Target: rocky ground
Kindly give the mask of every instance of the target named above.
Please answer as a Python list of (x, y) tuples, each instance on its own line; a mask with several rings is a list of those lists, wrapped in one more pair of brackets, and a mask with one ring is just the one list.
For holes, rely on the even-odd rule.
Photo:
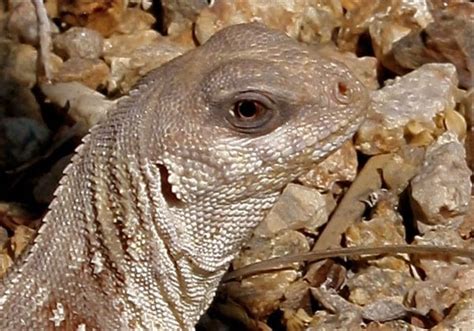
[[(42, 1), (2, 0), (0, 6), (0, 276), (4, 273), (28, 244), (39, 226), (64, 168), (75, 148), (89, 128), (103, 118), (117, 99), (126, 94), (137, 80), (151, 70), (206, 41), (213, 33), (228, 25), (259, 20), (346, 63), (371, 91), (372, 103), (368, 118), (353, 140), (283, 191), (280, 199), (232, 265), (233, 271), (256, 262), (290, 254), (317, 252), (332, 247), (365, 247), (391, 245), (390, 254), (340, 257), (303, 263), (291, 263), (272, 271), (268, 265), (266, 272), (225, 280), (208, 314), (202, 318), (198, 330), (332, 330), (336, 329), (401, 330), (472, 330), (474, 326), (474, 270), (472, 260), (453, 255), (452, 248), (473, 249), (474, 221), (474, 202), (471, 176), (474, 163), (473, 101), (474, 41), (474, 4), (466, 0), (288, 0), (271, 1), (251, 0), (165, 0), (161, 1), (139, 0), (45, 0), (45, 7), (37, 5)], [(407, 244), (440, 246), (447, 248), (431, 255), (397, 254), (397, 247)]]

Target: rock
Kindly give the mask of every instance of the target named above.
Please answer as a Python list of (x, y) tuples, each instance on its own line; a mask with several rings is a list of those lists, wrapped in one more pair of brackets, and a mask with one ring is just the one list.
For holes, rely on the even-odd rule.
[(107, 86), (109, 93), (118, 90), (125, 92), (131, 89), (138, 79), (150, 71), (158, 67), (176, 57), (184, 53), (189, 48), (159, 36), (156, 32), (147, 30), (137, 33), (138, 40), (131, 35), (119, 39), (112, 37), (106, 44), (105, 60), (110, 65), (111, 73)]
[(361, 36), (368, 33), (370, 37), (372, 46), (374, 50), (376, 57), (386, 63), (390, 61), (386, 54), (390, 54), (393, 44), (414, 30), (425, 27), (434, 20), (429, 10), (427, 0), (387, 0), (383, 1), (343, 1), (344, 8), (346, 9), (345, 19), (339, 32), (337, 38), (337, 44), (343, 50), (356, 52)]
[(2, 70), (13, 79), (18, 82), (22, 85), (29, 88), (33, 87), (36, 83), (37, 75), (37, 50), (33, 46), (26, 44), (19, 44), (15, 45), (11, 45), (10, 52), (7, 62)]
[(337, 291), (345, 284), (347, 273), (347, 271), (344, 267), (330, 259), (324, 259), (326, 260), (317, 261), (312, 263), (307, 267), (307, 271), (304, 276), (304, 279), (308, 282), (311, 287), (323, 287), (329, 289), (329, 288), (333, 289)]
[(415, 279), (411, 277), (409, 272), (397, 271), (370, 266), (370, 267), (361, 270), (356, 274), (348, 278), (347, 283), (350, 292), (349, 299), (353, 303), (364, 306), (379, 299), (389, 299), (396, 302), (403, 303), (404, 298), (409, 289), (416, 283)]
[(440, 323), (430, 330), (432, 331), (455, 330), (464, 330), (466, 331), (471, 330), (474, 323), (473, 310), (474, 312), (474, 289), (463, 294), (463, 298), (458, 302), (451, 308), (449, 313), (445, 319)]
[(474, 237), (474, 195), (472, 192), (471, 194), (471, 200), (469, 204), (469, 209), (466, 213), (461, 224), (457, 230), (462, 239), (468, 239)]
[[(347, 247), (372, 247), (388, 245), (405, 244), (405, 229), (402, 218), (396, 210), (396, 206), (384, 201), (377, 204), (375, 214), (370, 220), (364, 220), (351, 225), (346, 231), (344, 236)], [(369, 259), (366, 263), (369, 265), (375, 265), (381, 268), (402, 271), (409, 271), (407, 263), (401, 258), (394, 256), (385, 256), (381, 257), (376, 257)]]
[(429, 225), (446, 224), (453, 220), (454, 217), (465, 214), (468, 210), (472, 184), (470, 181), (471, 172), (466, 163), (466, 156), (463, 144), (459, 142), (455, 134), (450, 132), (446, 132), (432, 145), (427, 150), (424, 163), (418, 175), (413, 178), (411, 182), (411, 201), (419, 229), (424, 233), (425, 229), (424, 224)]
[(78, 1), (62, 0), (58, 0), (59, 15), (64, 22), (73, 26), (80, 26), (89, 28), (97, 31), (105, 37), (109, 36), (116, 31), (126, 7), (126, 2), (122, 0), (110, 0), (86, 1), (82, 0)]
[(51, 20), (52, 19), (58, 18), (59, 14), (59, 7), (58, 1), (61, 1), (59, 0), (47, 0), (43, 2), (48, 16)]
[(365, 330), (370, 331), (399, 331), (403, 330), (406, 331), (423, 331), (427, 329), (425, 328), (419, 327), (412, 324), (401, 319), (398, 320), (390, 321), (382, 323), (378, 322), (372, 322), (368, 323)]
[[(26, 44), (20, 44), (0, 39), (0, 62), (3, 66), (0, 66), (0, 74), (3, 73), (10, 80), (20, 84), (31, 89), (37, 82), (37, 62), (38, 52), (33, 46)], [(52, 73), (57, 72), (62, 64), (62, 59), (52, 53), (50, 59)]]
[[(306, 311), (300, 308), (296, 310), (290, 309), (283, 309), (283, 319), (288, 331), (292, 331), (303, 330), (308, 324), (308, 323), (312, 321), (312, 317), (308, 315)], [(273, 330), (267, 326), (269, 330), (267, 331)], [(258, 330), (267, 330), (262, 328), (261, 328)]]
[(36, 233), (36, 231), (26, 226), (20, 225), (15, 228), (13, 237), (11, 237), (11, 244), (13, 251), (15, 257), (18, 258), (29, 245)]
[(156, 20), (154, 16), (149, 13), (144, 11), (137, 8), (127, 8), (125, 11), (117, 28), (117, 32), (123, 34), (131, 34), (140, 31), (148, 30), (152, 29), (153, 24), (155, 24)]
[(0, 219), (2, 224), (6, 229), (14, 232), (16, 228), (20, 225), (30, 225), (36, 220), (37, 216), (26, 210), (24, 205), (22, 204), (11, 202), (0, 202)]
[[(239, 282), (230, 282), (224, 285), (223, 290), (235, 301), (247, 307), (253, 316), (257, 318), (262, 318), (269, 315), (273, 310), (277, 308), (280, 302), (291, 283), (296, 280), (298, 273), (296, 270), (282, 270), (252, 276)], [(280, 233), (270, 240), (253, 237), (248, 243), (245, 250), (232, 263), (234, 269), (236, 269), (255, 262), (289, 254), (309, 252), (309, 245), (304, 235), (295, 231), (289, 230)]]
[(0, 75), (0, 120), (4, 117), (24, 117), (32, 119), (42, 123), (42, 117), (39, 104), (30, 89), (20, 84), (16, 81)]
[[(448, 110), (454, 109), (458, 93), (456, 69), (452, 64), (427, 64), (414, 71), (402, 77), (398, 77), (392, 81), (388, 81), (382, 89), (372, 92), (371, 97), (372, 103), (368, 118), (359, 129), (356, 139), (356, 145), (362, 152), (370, 155), (393, 151), (398, 149), (417, 136), (425, 134), (432, 137), (437, 129), (435, 120), (437, 115)], [(412, 136), (406, 136), (410, 126), (418, 125), (416, 130), (412, 128)], [(425, 143), (429, 144), (431, 140)]]
[(268, 275), (257, 275), (239, 282), (230, 282), (224, 285), (223, 289), (232, 300), (246, 307), (254, 318), (262, 319), (266, 317), (279, 307), (280, 301), (283, 297), (286, 290), (297, 277), (297, 272), (294, 270), (283, 270), (285, 271), (273, 272)]
[(350, 311), (342, 312), (338, 314), (330, 314), (325, 311), (317, 311), (314, 315), (311, 322), (309, 324), (304, 330), (307, 331), (321, 331), (344, 330), (359, 330), (362, 323), (362, 318), (360, 312), (354, 311)]
[(141, 30), (130, 34), (121, 35), (121, 34), (114, 35), (109, 38), (105, 39), (104, 44), (104, 58), (113, 57), (130, 57), (130, 54), (138, 48), (144, 46), (162, 39), (161, 35), (157, 32), (153, 30)]
[(0, 277), (2, 277), (9, 269), (13, 264), (13, 260), (12, 259), (8, 254), (6, 249), (0, 249)]
[(39, 155), (49, 139), (49, 130), (41, 123), (33, 119), (24, 117), (9, 117), (0, 119), (0, 170), (9, 170), (19, 166)]
[(328, 219), (329, 212), (325, 197), (315, 189), (295, 184), (289, 184), (285, 189), (277, 202), (270, 211), (262, 223), (256, 229), (254, 234), (258, 236), (269, 237), (283, 230), (299, 230), (303, 229), (309, 232), (315, 232), (317, 228), (326, 223)]
[(2, 16), (5, 16), (7, 10), (6, 6), (7, 8), (7, 4), (3, 2), (1, 2), (0, 5), (0, 19), (4, 17)]
[(387, 321), (391, 320), (400, 319), (404, 317), (409, 313), (409, 309), (408, 309), (403, 305), (401, 303), (390, 300), (377, 300), (363, 307), (362, 313), (362, 317), (367, 320), (374, 321)]
[(144, 10), (146, 11), (152, 8), (153, 2), (153, 0), (128, 0), (128, 2), (129, 4), (138, 5)]
[(474, 64), (474, 7), (473, 3), (461, 3), (457, 4), (451, 4), (446, 8), (433, 12), (435, 21), (431, 23), (423, 29), (413, 31), (395, 43), (392, 50), (393, 56), (396, 64), (389, 68), (402, 75), (408, 69), (415, 69), (426, 63), (439, 62), (448, 62), (455, 65), (459, 76), (460, 86), (467, 89), (473, 86)]
[(55, 52), (61, 55), (64, 59), (75, 58), (75, 57), (87, 59), (97, 59), (102, 55), (104, 40), (102, 36), (96, 31), (91, 29), (79, 27), (72, 27), (64, 33), (56, 35), (53, 40)]
[(74, 57), (66, 61), (58, 72), (54, 75), (53, 80), (54, 83), (61, 82), (78, 82), (90, 88), (95, 90), (102, 86), (105, 86), (109, 78), (109, 67), (102, 60), (96, 59), (90, 59)]
[(342, 145), (342, 147), (328, 157), (323, 161), (315, 165), (314, 168), (309, 171), (304, 175), (297, 179), (304, 185), (314, 187), (320, 190), (327, 191), (332, 191), (337, 182), (351, 182), (354, 180), (357, 173), (358, 160), (356, 151), (351, 141), (348, 141)]
[[(467, 158), (468, 165), (473, 173), (471, 177), (471, 182), (474, 182), (474, 88), (472, 88), (466, 92), (464, 96), (460, 102), (460, 110), (463, 114), (466, 121), (467, 131), (466, 140), (465, 142)], [(474, 189), (471, 194), (474, 195)]]
[[(465, 272), (465, 268), (472, 268), (472, 264), (468, 265), (465, 260), (458, 258), (446, 257), (440, 256), (435, 259), (429, 256), (421, 257), (413, 263), (423, 271), (426, 279), (439, 282), (443, 284), (448, 284), (461, 282), (462, 280), (461, 274)], [(415, 237), (414, 244), (419, 245), (430, 245), (442, 247), (455, 247), (472, 249), (472, 245), (468, 241), (464, 241), (455, 230), (440, 228), (425, 233), (425, 234)], [(461, 285), (460, 287), (465, 287), (465, 285)], [(472, 282), (470, 286), (474, 286)]]
[(378, 17), (369, 25), (369, 31), (376, 56), (387, 68), (393, 68), (392, 61), (391, 52), (394, 43), (415, 29), (420, 28), (424, 28), (434, 20), (429, 9), (427, 0), (399, 0), (387, 2), (392, 2), (393, 7), (389, 8), (387, 17)]
[(306, 42), (326, 42), (330, 41), (335, 29), (341, 25), (343, 14), (342, 7), (339, 1), (321, 0), (305, 0), (301, 1), (293, 0), (280, 1), (276, 2), (243, 0), (244, 1), (216, 0), (212, 6), (201, 11), (196, 21), (195, 30), (195, 34), (197, 39), (200, 44), (204, 43), (208, 38), (216, 32), (227, 26), (247, 22), (258, 21), (266, 24), (267, 26), (281, 30), (285, 32), (293, 38)]
[[(3, 228), (5, 227), (0, 226), (0, 250), (2, 250), (5, 246), (8, 241), (9, 238), (7, 229)], [(0, 268), (1, 270), (1, 266)], [(1, 277), (1, 273), (0, 275)]]
[(164, 17), (163, 19), (163, 23), (169, 35), (174, 35), (191, 26), (191, 25), (196, 19), (201, 10), (214, 3), (214, 1), (204, 0), (163, 0), (162, 3)]
[[(367, 220), (363, 220), (352, 225), (348, 229), (345, 234), (346, 243), (348, 247), (369, 246), (379, 246), (401, 244), (405, 243), (405, 230), (402, 217), (397, 210), (397, 202), (398, 197), (391, 196), (388, 192), (381, 192), (374, 207), (371, 212), (371, 217)], [(369, 206), (372, 203), (368, 202)]]
[(257, 326), (258, 322), (250, 317), (248, 313), (244, 308), (244, 307), (233, 301), (224, 301), (219, 299), (215, 300), (213, 306), (210, 307), (205, 315), (201, 316), (198, 325), (196, 325), (196, 330), (228, 330), (227, 324), (239, 329), (248, 330), (255, 330)]
[(40, 85), (42, 91), (49, 100), (51, 102), (61, 107), (69, 106), (69, 115), (77, 122), (83, 124), (84, 135), (88, 130), (88, 129), (97, 123), (105, 117), (107, 112), (115, 103), (114, 101), (106, 100), (105, 96), (77, 82), (71, 82), (67, 83), (45, 84)]
[(13, 38), (17, 40), (31, 45), (35, 45), (38, 43), (38, 39), (37, 18), (35, 8), (31, 1), (18, 1), (10, 12), (7, 25), (7, 29), (9, 33)]
[(310, 286), (306, 281), (299, 279), (289, 285), (286, 289), (284, 293), (284, 300), (281, 304), (281, 310), (297, 310), (303, 308), (308, 309), (306, 310), (311, 311), (310, 291), (309, 290)]
[(233, 260), (232, 264), (235, 269), (260, 261), (269, 259), (275, 257), (305, 252), (309, 252), (309, 243), (304, 235), (294, 230), (285, 230), (287, 231), (282, 231), (270, 239), (253, 236), (245, 246), (245, 248), (239, 256)]
[(192, 20), (194, 20), (203, 8), (213, 4), (216, 1), (202, 0), (163, 0), (162, 3), (165, 19), (170, 20), (177, 20), (179, 16)]
[(323, 287), (318, 288), (311, 288), (311, 292), (314, 298), (331, 311), (331, 315), (326, 312), (328, 311), (318, 311), (313, 315), (313, 319), (305, 330), (309, 330), (313, 331), (320, 330), (359, 330), (362, 324), (362, 320), (361, 311), (359, 307), (349, 302), (343, 298), (332, 289), (326, 289)]
[(457, 302), (459, 301), (462, 296), (462, 292), (458, 289), (446, 285), (439, 282), (425, 281), (417, 284), (408, 296), (409, 300), (420, 314), (426, 315), (431, 312), (434, 312), (443, 317), (445, 311), (446, 311)]

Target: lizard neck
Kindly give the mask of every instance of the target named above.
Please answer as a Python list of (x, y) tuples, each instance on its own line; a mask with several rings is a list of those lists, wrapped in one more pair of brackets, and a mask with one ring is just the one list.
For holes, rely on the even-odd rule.
[[(143, 325), (159, 325), (168, 317), (173, 315), (173, 320), (168, 320), (164, 325), (181, 329), (192, 329), (199, 318), (211, 302), (219, 283), (229, 264), (253, 229), (263, 218), (267, 209), (271, 207), (278, 194), (250, 198), (230, 204), (210, 199), (195, 201), (191, 205), (175, 200), (167, 187), (166, 174), (162, 166), (145, 159), (130, 159), (114, 169), (110, 176), (124, 182), (118, 186), (126, 189), (109, 196), (108, 206), (119, 206), (113, 221), (117, 230), (111, 239), (102, 238), (103, 242), (118, 242), (117, 248), (108, 250), (112, 257), (122, 269), (120, 286), (124, 294), (128, 295), (128, 304)], [(129, 174), (124, 177), (118, 174)]]

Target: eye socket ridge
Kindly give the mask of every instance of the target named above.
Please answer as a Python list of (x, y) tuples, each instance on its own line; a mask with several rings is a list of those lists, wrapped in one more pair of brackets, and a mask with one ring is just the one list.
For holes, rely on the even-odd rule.
[(275, 102), (268, 96), (258, 92), (252, 91), (238, 93), (227, 111), (225, 117), (228, 123), (232, 125), (233, 128), (240, 132), (247, 133), (259, 133), (271, 129), (271, 124), (277, 116), (277, 111)]

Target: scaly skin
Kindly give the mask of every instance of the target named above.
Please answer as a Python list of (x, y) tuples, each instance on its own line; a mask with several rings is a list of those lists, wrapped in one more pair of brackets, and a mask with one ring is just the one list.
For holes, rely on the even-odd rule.
[(224, 29), (202, 46), (153, 71), (112, 111), (104, 122), (93, 128), (67, 169), (32, 247), (0, 284), (0, 330), (79, 329), (121, 330), (138, 329), (191, 330), (211, 301), (221, 278), (241, 246), (274, 203), (280, 190), (351, 137), (363, 118), (369, 101), (365, 89), (344, 65), (320, 55), (317, 51), (282, 34), (257, 24), (243, 24)]

